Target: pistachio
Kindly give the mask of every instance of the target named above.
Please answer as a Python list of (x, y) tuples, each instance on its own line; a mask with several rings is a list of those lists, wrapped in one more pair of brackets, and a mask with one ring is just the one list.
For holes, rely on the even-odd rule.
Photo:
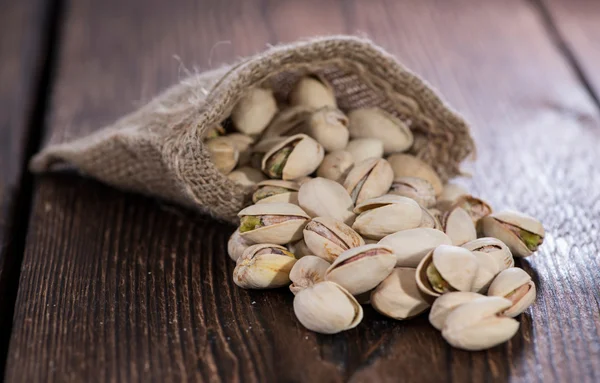
[(353, 207), (353, 203), (350, 197), (344, 188), (339, 184), (335, 182), (321, 177), (318, 177), (303, 184), (300, 188), (298, 196), (299, 205), (312, 217), (330, 217), (351, 225), (354, 220), (355, 215), (352, 211)]
[(314, 179), (313, 177), (309, 176), (303, 176), (293, 180), (300, 186), (301, 186), (305, 183)]
[(236, 149), (239, 153), (238, 166), (244, 166), (250, 164), (252, 151), (252, 145), (254, 142), (253, 138), (244, 134), (238, 133), (231, 133), (226, 136), (233, 144)]
[(385, 237), (379, 241), (379, 244), (389, 246), (393, 251), (396, 258), (396, 267), (405, 267), (416, 268), (422, 259), (430, 252), (438, 246), (443, 244), (448, 245), (452, 244), (451, 240), (444, 232), (430, 228), (415, 228), (396, 232)]
[(350, 135), (354, 138), (376, 138), (382, 141), (384, 148), (386, 154), (405, 151), (411, 147), (413, 142), (413, 136), (411, 130), (399, 119), (380, 108), (375, 107), (373, 108), (366, 108), (354, 109), (348, 114)]
[(425, 311), (430, 305), (426, 297), (422, 294), (417, 285), (415, 280), (416, 270), (413, 268), (406, 268), (396, 267), (392, 272), (384, 281), (379, 284), (371, 294), (370, 303), (378, 312), (389, 317), (400, 320), (413, 317)]
[(523, 312), (535, 301), (536, 295), (536, 287), (528, 273), (519, 268), (512, 267), (501, 272), (493, 281), (489, 288), (488, 293), (489, 296), (498, 296), (506, 298), (511, 302), (511, 306), (505, 310), (503, 314), (511, 317), (515, 317)]
[(381, 140), (374, 138), (357, 138), (349, 141), (348, 145), (346, 146), (345, 151), (349, 152), (352, 156), (354, 163), (358, 163), (363, 161), (369, 158), (382, 158), (384, 153), (383, 144)]
[(252, 197), (253, 202), (256, 203), (287, 202), (297, 204), (297, 192), (299, 189), (299, 185), (295, 182), (291, 181), (273, 180), (265, 180), (257, 184), (258, 188), (254, 193)]
[(455, 183), (448, 183), (443, 186), (443, 192), (439, 195), (438, 200), (440, 202), (445, 202), (452, 203), (461, 196), (469, 194), (467, 190), (462, 186)]
[(367, 291), (375, 287), (389, 275), (394, 267), (396, 260), (391, 248), (381, 245), (376, 244), (374, 245), (365, 245), (349, 249), (341, 254), (333, 263), (326, 272), (326, 280), (335, 282), (345, 288), (354, 296)]
[(451, 292), (441, 296), (434, 301), (429, 316), (429, 321), (435, 328), (441, 331), (449, 314), (461, 305), (479, 298), (482, 298), (486, 296), (473, 292)]
[(210, 154), (212, 160), (217, 169), (224, 174), (229, 174), (235, 167), (239, 158), (239, 154), (231, 140), (226, 137), (217, 137), (207, 141), (205, 145)]
[(395, 179), (394, 179), (389, 193), (411, 198), (425, 208), (429, 208), (435, 205), (436, 201), (435, 192), (432, 185), (428, 181), (421, 178), (411, 177), (400, 177)]
[(265, 130), (262, 139), (268, 139), (274, 137), (282, 137), (294, 135), (302, 133), (306, 133), (307, 127), (307, 122), (314, 110), (314, 108), (302, 105), (298, 105), (283, 110), (276, 115)]
[(315, 217), (305, 227), (303, 233), (306, 244), (315, 255), (329, 262), (333, 262), (340, 254), (349, 249), (364, 245), (364, 240), (351, 228), (342, 222), (330, 217)]
[(490, 237), (483, 237), (468, 242), (461, 246), (473, 252), (478, 251), (488, 253), (495, 259), (497, 266), (499, 272), (510, 267), (514, 267), (514, 259), (510, 250), (503, 242), (498, 239)]
[(291, 180), (308, 175), (315, 171), (323, 159), (324, 155), (323, 147), (316, 141), (304, 134), (300, 134), (290, 137), (275, 146), (263, 156), (261, 169), (271, 178), (281, 178), (285, 180)]
[(379, 197), (366, 200), (358, 204), (354, 210), (355, 213), (359, 214), (352, 226), (352, 228), (365, 237), (373, 239), (380, 239), (390, 234), (403, 230), (417, 228), (421, 223), (421, 217), (422, 213), (421, 208), (418, 203), (409, 198), (400, 196), (387, 194)]
[(387, 158), (393, 170), (394, 178), (397, 178), (405, 176), (415, 177), (424, 179), (430, 182), (434, 189), (437, 196), (443, 192), (443, 185), (439, 177), (433, 168), (422, 160), (414, 156), (406, 154), (393, 154)]
[(342, 184), (344, 180), (354, 164), (352, 156), (348, 151), (340, 150), (329, 153), (325, 156), (321, 164), (317, 170), (317, 176), (329, 179)]
[(501, 315), (502, 311), (511, 306), (511, 301), (498, 297), (483, 297), (464, 304), (457, 308), (447, 316), (442, 332), (444, 339), (453, 346), (459, 348), (473, 351), (487, 349), (502, 343), (512, 338), (519, 328), (519, 322), (511, 318)]
[(302, 236), (302, 230), (310, 217), (299, 207), (290, 203), (264, 203), (250, 206), (237, 213), (240, 218), (240, 232), (242, 237), (256, 243), (265, 243), (286, 244), (293, 241), (299, 240)]
[(249, 167), (242, 167), (235, 170), (228, 174), (228, 178), (237, 183), (246, 186), (253, 186), (262, 181), (266, 178), (263, 173), (259, 170)]
[(237, 260), (249, 246), (253, 245), (254, 243), (248, 240), (241, 237), (239, 227), (230, 237), (228, 241), (228, 254), (232, 260), (237, 261)]
[(314, 112), (310, 117), (307, 123), (307, 133), (323, 146), (325, 150), (329, 152), (343, 149), (347, 146), (349, 138), (348, 125), (348, 118), (338, 109), (334, 107), (324, 107)]
[(503, 211), (488, 215), (481, 220), (484, 235), (497, 238), (504, 242), (509, 248), (514, 256), (525, 257), (531, 255), (543, 242), (545, 232), (541, 223), (534, 218), (525, 214), (513, 211)]
[(246, 92), (238, 102), (231, 112), (231, 119), (238, 131), (248, 135), (258, 135), (265, 129), (277, 111), (277, 105), (272, 90), (261, 88), (253, 88)]
[(309, 249), (304, 240), (305, 239), (302, 239), (295, 242), (292, 242), (287, 245), (289, 251), (293, 253), (296, 257), (297, 259), (301, 259), (303, 257), (308, 255), (312, 255), (312, 251)]
[(317, 74), (311, 74), (300, 79), (294, 86), (290, 93), (289, 99), (291, 106), (302, 105), (318, 109), (326, 106), (337, 107), (336, 103), (334, 91), (331, 85), (324, 77)]
[(477, 251), (472, 252), (475, 256), (478, 264), (478, 268), (476, 276), (472, 286), (471, 291), (481, 293), (485, 293), (492, 282), (496, 276), (500, 271), (497, 263), (494, 257), (489, 253)]
[(284, 247), (273, 244), (257, 244), (247, 248), (237, 262), (233, 275), (234, 283), (242, 288), (251, 289), (260, 289), (281, 287), (290, 283), (289, 274), (296, 260), (293, 254), (288, 251)]
[(384, 195), (389, 189), (392, 183), (393, 173), (389, 163), (383, 159), (370, 158), (356, 164), (352, 170), (348, 174), (344, 182), (344, 186), (354, 203), (359, 204), (366, 200)]
[(429, 253), (422, 259), (417, 268), (417, 284), (423, 293), (435, 297), (453, 291), (471, 291), (472, 286), (476, 276), (478, 268), (478, 264), (475, 256), (469, 251), (461, 247), (446, 245), (440, 245)]
[(466, 211), (470, 216), (472, 220), (474, 225), (477, 226), (478, 221), (485, 216), (491, 214), (492, 208), (484, 201), (478, 198), (474, 197), (470, 195), (462, 195), (452, 202), (445, 201), (437, 205), (443, 211), (447, 210), (451, 210), (455, 207), (460, 207)]
[(442, 226), (445, 233), (451, 238), (454, 245), (459, 246), (464, 244), (477, 238), (477, 232), (470, 215), (462, 208), (457, 206), (443, 214), (442, 220)]
[(291, 292), (295, 295), (300, 291), (324, 280), (326, 271), (330, 265), (330, 263), (316, 256), (311, 255), (307, 255), (296, 262), (290, 272), (289, 276), (292, 283), (289, 287)]
[(421, 207), (422, 213), (421, 223), (419, 227), (424, 228), (430, 228), (442, 231), (443, 229), (439, 217), (441, 217), (441, 213), (436, 209), (432, 208), (428, 209)]
[(205, 140), (207, 140), (218, 137), (224, 135), (225, 135), (226, 132), (222, 125), (218, 124), (218, 125), (208, 129), (205, 136)]
[(323, 281), (302, 290), (296, 294), (293, 303), (295, 315), (303, 326), (312, 331), (325, 334), (333, 334), (356, 327), (363, 318), (363, 311), (361, 306), (351, 294), (341, 286), (333, 282), (327, 281)]
[(261, 168), (263, 156), (276, 145), (282, 142), (286, 137), (270, 137), (262, 140), (255, 144), (251, 152), (250, 163), (252, 167), (259, 169)]

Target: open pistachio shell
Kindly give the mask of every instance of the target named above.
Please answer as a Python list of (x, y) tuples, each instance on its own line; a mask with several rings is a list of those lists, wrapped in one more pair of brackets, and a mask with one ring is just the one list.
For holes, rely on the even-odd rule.
[(459, 246), (464, 244), (477, 238), (477, 232), (470, 215), (462, 208), (457, 206), (444, 214), (442, 224), (445, 233), (451, 238), (454, 245)]
[(323, 146), (325, 150), (329, 152), (343, 149), (347, 146), (349, 138), (348, 125), (348, 118), (338, 109), (334, 107), (325, 107), (313, 112), (307, 123), (307, 133)]
[(421, 178), (430, 182), (434, 189), (437, 196), (443, 192), (443, 185), (440, 178), (431, 166), (420, 159), (414, 156), (406, 154), (393, 154), (387, 158), (393, 170), (394, 178), (406, 176)]
[(474, 225), (477, 226), (478, 221), (482, 218), (492, 213), (492, 209), (489, 204), (482, 200), (478, 198), (474, 197), (470, 195), (462, 195), (452, 202), (448, 201), (441, 202), (437, 205), (442, 211), (451, 210), (456, 207), (460, 207), (464, 209), (470, 216), (472, 220)]
[(224, 174), (229, 174), (237, 165), (239, 154), (232, 141), (225, 136), (221, 136), (209, 140), (205, 143), (206, 147), (210, 154), (212, 160), (218, 170)]
[[(296, 182), (279, 180), (263, 180), (257, 184), (257, 188), (252, 197), (253, 203), (266, 202), (292, 202), (289, 200), (295, 199), (297, 204), (297, 198), (292, 198), (291, 194), (295, 193), (297, 197), (297, 192), (299, 190), (299, 186)], [(277, 198), (273, 198), (273, 197), (281, 196)]]
[(253, 146), (251, 151), (251, 155), (250, 162), (251, 166), (255, 168), (260, 169), (262, 164), (262, 160), (265, 154), (276, 145), (280, 143), (288, 137), (271, 137), (269, 138), (265, 138), (260, 141)]
[(438, 202), (445, 202), (452, 203), (461, 196), (469, 194), (467, 190), (462, 186), (458, 184), (449, 182), (451, 183), (444, 184), (442, 193), (438, 197)]
[(355, 164), (363, 161), (369, 158), (382, 158), (384, 153), (383, 144), (381, 140), (374, 138), (359, 138), (350, 140), (345, 150), (351, 154)]
[(274, 137), (284, 137), (302, 133), (306, 133), (307, 126), (306, 124), (314, 110), (314, 108), (302, 105), (298, 105), (284, 109), (277, 114), (275, 116), (265, 130), (263, 136), (262, 135), (263, 140)]
[(248, 289), (257, 289), (274, 288), (284, 286), (290, 283), (289, 274), (296, 260), (293, 254), (288, 251), (285, 247), (273, 244), (256, 244), (247, 248), (237, 262), (233, 275), (234, 282), (240, 287)]
[(297, 261), (291, 270), (289, 276), (292, 283), (289, 287), (291, 292), (295, 295), (300, 291), (324, 280), (326, 271), (330, 265), (330, 263), (316, 256), (311, 255), (307, 255)]
[(493, 213), (483, 218), (481, 221), (482, 228), (485, 236), (494, 237), (499, 239), (505, 243), (510, 249), (514, 256), (525, 257), (531, 255), (543, 242), (545, 232), (541, 223), (534, 218), (525, 214), (513, 211), (502, 211), (497, 213)]
[(287, 246), (288, 250), (293, 253), (296, 257), (297, 259), (301, 259), (303, 257), (308, 255), (312, 255), (312, 251), (308, 248), (304, 240), (302, 239), (301, 239), (297, 241), (289, 243)]
[(497, 263), (493, 256), (488, 253), (477, 251), (472, 252), (475, 256), (478, 264), (478, 268), (476, 276), (472, 286), (471, 291), (481, 293), (486, 293), (490, 285), (496, 276), (500, 271)]
[(351, 225), (354, 220), (355, 216), (352, 210), (353, 206), (352, 200), (345, 189), (340, 184), (328, 179), (318, 177), (303, 184), (300, 188), (298, 198), (300, 206), (312, 217), (330, 217)]
[(461, 305), (471, 301), (485, 296), (478, 293), (470, 292), (451, 292), (441, 296), (434, 301), (429, 314), (429, 321), (436, 329), (441, 331), (448, 315), (455, 309)]
[(432, 185), (428, 181), (421, 178), (411, 177), (401, 177), (394, 179), (389, 194), (394, 194), (410, 198), (414, 200), (422, 206), (426, 208), (429, 208), (435, 205), (436, 201), (435, 192)]
[(339, 150), (330, 153), (325, 156), (321, 164), (317, 170), (317, 176), (332, 180), (341, 184), (344, 180), (354, 164), (353, 156), (348, 152), (344, 150)]
[(499, 272), (510, 267), (514, 267), (514, 259), (510, 250), (503, 242), (498, 239), (490, 237), (483, 237), (468, 242), (461, 246), (473, 252), (476, 251), (484, 252), (490, 254), (495, 259)]
[(318, 109), (326, 106), (337, 107), (334, 91), (331, 85), (324, 77), (317, 74), (311, 74), (300, 79), (294, 86), (289, 95), (289, 101), (292, 106), (302, 105)]
[(413, 136), (411, 131), (406, 124), (396, 117), (390, 114), (381, 108), (374, 107), (372, 108), (361, 108), (352, 110), (348, 115), (350, 123), (349, 126), (350, 135), (354, 138), (377, 138), (383, 142), (384, 150), (386, 154), (405, 151), (411, 147), (413, 142)]
[(238, 131), (248, 135), (258, 135), (265, 129), (277, 111), (277, 105), (272, 90), (263, 88), (254, 88), (247, 91), (238, 102), (232, 111), (231, 116), (232, 121)]
[(425, 311), (430, 305), (427, 299), (419, 289), (415, 280), (416, 270), (413, 268), (404, 268), (396, 267), (387, 278), (376, 287), (371, 294), (370, 303), (378, 312), (389, 317), (400, 320), (413, 317)]
[(252, 151), (252, 146), (254, 143), (254, 139), (251, 137), (241, 133), (231, 133), (226, 136), (233, 144), (239, 154), (238, 162), (238, 166), (242, 166), (249, 165), (250, 163)]
[(380, 240), (379, 244), (391, 247), (396, 257), (396, 267), (405, 267), (416, 268), (422, 259), (430, 252), (438, 246), (443, 244), (452, 245), (451, 240), (444, 232), (430, 228), (416, 228), (414, 229), (404, 230), (389, 235)]
[(266, 179), (265, 175), (259, 170), (254, 168), (248, 167), (242, 167), (235, 170), (228, 174), (228, 178), (234, 181), (239, 184), (246, 186), (254, 186), (258, 183)]
[(237, 260), (249, 246), (253, 245), (254, 243), (241, 237), (239, 227), (230, 237), (228, 241), (228, 254), (232, 260), (237, 261)]
[(488, 290), (488, 296), (498, 296), (503, 297), (511, 301), (512, 305), (504, 311), (504, 315), (515, 317), (523, 312), (535, 301), (536, 295), (536, 287), (528, 273), (519, 268), (512, 267), (501, 272), (493, 281)]
[(352, 226), (352, 228), (365, 237), (373, 239), (380, 239), (390, 234), (403, 230), (417, 228), (421, 223), (421, 207), (413, 200), (409, 198), (400, 196), (387, 194), (379, 197), (366, 200), (358, 204), (354, 210), (354, 212), (359, 214)]
[(364, 239), (350, 227), (339, 220), (329, 217), (315, 217), (305, 227), (303, 233), (306, 244), (316, 256), (320, 257), (329, 262), (333, 262), (339, 255), (348, 249), (364, 245)]
[(427, 209), (421, 206), (422, 210), (422, 216), (421, 223), (419, 227), (424, 228), (430, 228), (438, 230), (443, 231), (442, 225), (438, 217), (442, 215), (437, 209), (431, 208), (433, 209)]
[(356, 204), (360, 204), (362, 201), (381, 196), (387, 193), (392, 183), (393, 177), (393, 172), (388, 162), (383, 159), (370, 158), (356, 164), (348, 174), (344, 182), (344, 186), (348, 193)]
[(324, 157), (324, 149), (318, 142), (304, 134), (300, 134), (289, 137), (275, 146), (263, 157), (261, 169), (271, 178), (281, 178), (284, 180), (293, 180), (310, 174), (317, 169)]
[(310, 217), (301, 208), (296, 205), (288, 203), (264, 203), (249, 206), (238, 213), (238, 215), (241, 219), (240, 231), (242, 238), (257, 243), (264, 243), (285, 244), (302, 238), (302, 231)]

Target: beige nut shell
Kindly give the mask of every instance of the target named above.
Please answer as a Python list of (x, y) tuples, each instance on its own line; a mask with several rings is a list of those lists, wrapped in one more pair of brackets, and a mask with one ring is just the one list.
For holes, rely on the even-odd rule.
[[(381, 196), (387, 193), (393, 181), (393, 172), (388, 162), (384, 159), (370, 158), (356, 164), (348, 174), (344, 183), (344, 187), (352, 197), (355, 188), (360, 187), (356, 195), (356, 200), (354, 201), (357, 205), (366, 200)], [(364, 177), (367, 177), (361, 187), (359, 184)]]
[(249, 231), (241, 233), (241, 237), (249, 241), (256, 243), (264, 243), (285, 244), (302, 238), (302, 230), (310, 217), (298, 206), (290, 203), (264, 203), (252, 205), (242, 210), (238, 214), (240, 217), (248, 215), (254, 216), (265, 215), (281, 215), (302, 217), (304, 219), (293, 219), (276, 224), (262, 227)]
[(444, 280), (454, 289), (458, 291), (470, 291), (477, 273), (478, 264), (474, 255), (469, 251), (460, 247), (449, 245), (440, 245), (424, 257), (419, 264), (417, 268), (417, 283), (422, 292), (428, 295), (435, 297), (443, 295), (433, 290), (426, 274), (426, 270), (430, 263), (433, 263), (435, 267)]
[(300, 188), (298, 197), (299, 205), (312, 217), (331, 217), (350, 225), (354, 222), (355, 215), (352, 210), (354, 205), (351, 198), (343, 186), (331, 180), (320, 177), (317, 177), (303, 184)]
[(279, 150), (291, 143), (297, 142), (295, 146), (289, 155), (283, 168), (282, 175), (282, 180), (293, 180), (310, 174), (317, 169), (324, 157), (324, 150), (322, 145), (310, 137), (304, 134), (297, 134), (286, 139), (272, 147), (264, 156), (262, 160), (261, 169), (265, 172), (268, 159)]
[(488, 290), (488, 295), (505, 297), (513, 291), (524, 285), (529, 285), (529, 289), (525, 295), (504, 312), (504, 315), (514, 317), (522, 313), (535, 301), (536, 295), (536, 287), (529, 274), (522, 269), (514, 267), (501, 271), (493, 281)]
[(422, 294), (417, 285), (415, 279), (416, 270), (413, 268), (404, 268), (398, 267), (393, 270), (391, 274), (372, 291), (370, 297), (370, 303), (378, 312), (389, 317), (400, 320), (413, 317), (425, 311), (430, 305), (426, 297)]
[[(364, 245), (365, 244), (363, 238), (349, 226), (338, 220), (330, 217), (315, 217), (305, 227), (303, 231), (304, 239), (306, 244), (313, 254), (329, 262), (333, 262), (339, 255), (348, 249)], [(324, 226), (338, 238), (341, 242), (345, 244), (345, 247), (341, 247), (336, 243), (314, 231), (310, 230), (311, 222), (314, 222)]]
[(476, 299), (484, 297), (485, 296), (474, 292), (462, 292), (458, 291), (456, 292), (452, 292), (442, 295), (433, 302), (429, 315), (429, 320), (433, 327), (441, 331), (448, 315), (455, 309), (461, 305)]
[(234, 283), (240, 287), (248, 289), (262, 289), (282, 287), (290, 283), (289, 274), (296, 261), (294, 257), (279, 254), (271, 253), (257, 255), (255, 254), (266, 248), (274, 248), (283, 250), (287, 250), (285, 247), (273, 244), (257, 244), (248, 247), (237, 261), (233, 274)]
[(391, 247), (396, 257), (396, 267), (405, 267), (416, 268), (422, 259), (430, 252), (438, 246), (444, 244), (451, 245), (451, 240), (444, 232), (430, 228), (416, 228), (414, 229), (404, 230), (389, 235), (380, 240), (379, 244), (385, 245)]
[(373, 239), (380, 239), (390, 234), (403, 230), (417, 228), (421, 223), (421, 207), (413, 200), (409, 198), (395, 195), (383, 195), (383, 196), (366, 200), (356, 206), (354, 210), (355, 213), (360, 213), (353, 224), (352, 228), (365, 237)]

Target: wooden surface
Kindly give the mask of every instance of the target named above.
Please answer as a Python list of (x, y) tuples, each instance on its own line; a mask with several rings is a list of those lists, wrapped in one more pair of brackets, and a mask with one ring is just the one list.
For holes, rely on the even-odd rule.
[[(419, 1), (231, 1), (191, 2), (84, 0), (67, 3), (47, 119), (46, 141), (61, 141), (93, 130), (144, 103), (162, 89), (196, 69), (203, 70), (263, 49), (268, 44), (316, 34), (349, 33), (367, 34), (438, 88), (448, 101), (471, 121), (478, 146), (478, 160), (466, 167), (473, 172), (470, 188), (498, 208), (515, 207), (542, 219), (548, 234), (540, 252), (521, 263), (539, 285), (537, 303), (519, 318), (522, 328), (509, 343), (484, 352), (469, 353), (450, 348), (423, 317), (402, 323), (389, 320), (366, 308), (366, 317), (358, 328), (335, 336), (321, 336), (307, 331), (294, 319), (291, 294), (284, 289), (266, 292), (238, 290), (231, 281), (233, 265), (225, 253), (227, 237), (233, 228), (138, 195), (123, 193), (75, 175), (41, 176), (36, 186), (26, 241), (6, 372), (6, 381), (275, 381), (290, 382), (351, 381), (356, 382), (439, 381), (595, 382), (600, 380), (600, 323), (598, 251), (600, 171), (600, 111), (585, 85), (586, 81), (556, 43), (544, 3), (524, 1)], [(600, 73), (592, 64), (586, 71)]]

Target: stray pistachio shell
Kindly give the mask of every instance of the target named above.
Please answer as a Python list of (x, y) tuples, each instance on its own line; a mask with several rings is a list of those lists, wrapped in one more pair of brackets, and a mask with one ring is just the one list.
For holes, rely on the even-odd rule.
[(443, 185), (440, 178), (433, 168), (422, 160), (414, 156), (406, 154), (393, 154), (387, 158), (393, 170), (394, 178), (397, 178), (405, 176), (415, 177), (424, 179), (430, 182), (434, 189), (437, 196), (443, 192)]
[(345, 151), (349, 152), (352, 156), (354, 163), (358, 163), (363, 161), (369, 158), (382, 158), (384, 153), (383, 144), (381, 140), (374, 138), (357, 138), (349, 141), (348, 145), (346, 146)]
[(461, 207), (457, 206), (443, 214), (442, 226), (446, 234), (451, 238), (454, 245), (460, 246), (477, 238), (477, 232), (470, 215)]
[(345, 189), (339, 184), (335, 182), (321, 177), (318, 177), (303, 184), (300, 188), (298, 196), (299, 205), (312, 217), (330, 217), (351, 225), (354, 220), (355, 216), (353, 212), (353, 202)]
[(298, 292), (294, 299), (293, 304), (295, 315), (303, 326), (312, 331), (325, 334), (333, 334), (353, 328), (359, 324), (363, 317), (363, 309), (354, 297), (344, 288), (333, 282), (328, 281), (324, 281), (313, 285)]
[(388, 162), (384, 159), (370, 158), (356, 164), (348, 174), (344, 182), (344, 186), (353, 201), (357, 204), (369, 199), (381, 196), (387, 193), (392, 183), (393, 177), (393, 172)]
[(318, 142), (306, 135), (302, 134), (298, 134), (290, 137), (275, 146), (263, 157), (261, 169), (271, 178), (287, 180), (293, 180), (310, 174), (317, 169), (324, 157), (324, 149)]
[(228, 254), (232, 260), (237, 261), (248, 247), (254, 244), (254, 243), (248, 240), (241, 237), (239, 227), (230, 237), (228, 241)]
[(443, 232), (430, 228), (416, 228), (414, 229), (404, 230), (389, 235), (380, 240), (379, 244), (391, 247), (396, 257), (396, 267), (405, 267), (416, 268), (420, 262), (427, 254), (440, 245), (444, 244), (447, 245), (452, 245), (451, 239)]
[(406, 197), (413, 199), (422, 206), (426, 208), (429, 208), (435, 205), (436, 201), (435, 192), (432, 185), (428, 181), (421, 178), (411, 177), (401, 177), (394, 179), (391, 187), (389, 193)]
[(256, 243), (266, 243), (285, 244), (302, 238), (302, 230), (310, 218), (299, 206), (289, 203), (265, 203), (252, 205), (240, 211), (238, 215), (240, 218), (240, 232), (242, 237)]
[(277, 105), (272, 90), (263, 88), (254, 88), (247, 91), (238, 102), (231, 112), (231, 119), (238, 131), (248, 135), (258, 135), (265, 129), (277, 111)]
[(370, 303), (378, 312), (389, 317), (400, 320), (413, 317), (425, 311), (430, 305), (426, 298), (421, 292), (418, 287), (415, 280), (416, 270), (413, 268), (406, 268), (396, 267), (387, 278), (376, 287), (371, 294)]
[(506, 269), (514, 266), (514, 259), (510, 250), (503, 242), (498, 239), (490, 237), (483, 237), (468, 242), (461, 246), (473, 252), (478, 251), (488, 253), (495, 259), (499, 272)]
[(468, 213), (472, 220), (473, 224), (477, 226), (478, 221), (485, 216), (489, 215), (493, 211), (489, 204), (482, 200), (478, 198), (474, 197), (470, 195), (462, 195), (452, 202), (447, 201), (438, 203), (438, 207), (443, 211), (451, 210), (456, 207), (460, 207)]
[(260, 141), (252, 147), (250, 161), (251, 166), (255, 168), (260, 169), (262, 164), (262, 160), (265, 154), (270, 150), (276, 145), (282, 142), (287, 137), (271, 137), (269, 138), (265, 138)]
[(326, 271), (330, 265), (330, 263), (316, 256), (311, 255), (307, 255), (296, 262), (290, 272), (289, 276), (292, 283), (289, 287), (291, 292), (295, 295), (300, 291), (324, 280)]
[(469, 194), (467, 190), (462, 186), (455, 183), (448, 183), (443, 186), (443, 191), (438, 197), (438, 202), (447, 202), (452, 203), (461, 196)]
[(252, 148), (253, 142), (254, 144), (254, 139), (251, 137), (241, 133), (231, 133), (226, 136), (233, 144), (236, 149), (239, 153), (238, 166), (242, 166), (249, 165), (251, 160)]
[(493, 256), (488, 253), (477, 251), (472, 252), (475, 256), (478, 264), (478, 268), (476, 276), (472, 286), (471, 291), (481, 293), (486, 293), (490, 285), (496, 276), (500, 271), (497, 263)]
[(436, 209), (427, 209), (421, 206), (422, 210), (422, 216), (421, 223), (419, 227), (424, 228), (430, 228), (438, 230), (443, 231), (443, 229), (439, 218), (442, 214)]
[(237, 165), (239, 154), (231, 140), (224, 136), (209, 139), (205, 144), (208, 151), (214, 164), (219, 171), (224, 174), (229, 174)]
[(265, 180), (257, 184), (258, 188), (253, 194), (252, 199), (254, 203), (275, 202), (288, 202), (297, 204), (297, 191), (299, 190), (299, 186), (296, 182), (279, 180)]
[(348, 115), (350, 135), (354, 138), (376, 138), (382, 141), (384, 148), (386, 154), (405, 151), (411, 147), (413, 143), (413, 136), (411, 131), (406, 124), (396, 117), (380, 108), (374, 107), (372, 108), (361, 108), (352, 110)]
[(505, 243), (510, 249), (514, 256), (525, 257), (531, 255), (543, 242), (545, 232), (541, 223), (534, 218), (525, 214), (513, 211), (501, 211), (503, 212), (493, 213), (483, 218), (481, 221), (482, 228), (485, 236), (494, 237), (499, 239)]
[(502, 271), (494, 280), (490, 286), (488, 292), (488, 296), (500, 296), (506, 298), (511, 302), (511, 306), (503, 312), (505, 316), (515, 317), (523, 312), (535, 301), (536, 295), (536, 287), (528, 273), (521, 269), (513, 267)]
[(343, 149), (347, 146), (349, 138), (348, 125), (348, 118), (338, 109), (334, 107), (324, 107), (314, 112), (307, 121), (307, 133), (323, 146), (325, 150), (329, 152)]
[(266, 179), (263, 173), (259, 170), (254, 168), (248, 167), (242, 167), (235, 170), (228, 174), (228, 178), (239, 184), (246, 186), (253, 186), (262, 181)]
[(284, 137), (302, 133), (306, 133), (306, 124), (315, 108), (299, 105), (281, 110), (273, 119), (265, 130), (262, 136), (263, 140), (274, 137)]
[(337, 106), (333, 89), (330, 83), (322, 76), (315, 74), (311, 74), (300, 79), (294, 86), (289, 95), (289, 101), (292, 106), (302, 105), (318, 109), (326, 106), (335, 107)]
[(333, 262), (341, 253), (352, 248), (364, 245), (364, 239), (350, 227), (339, 220), (329, 217), (315, 217), (305, 227), (303, 231), (305, 242), (314, 255), (320, 257), (329, 262)]
[(422, 213), (421, 208), (418, 203), (409, 198), (400, 196), (387, 194), (379, 197), (366, 200), (358, 204), (354, 210), (355, 213), (359, 214), (352, 226), (352, 228), (365, 237), (373, 239), (380, 239), (390, 234), (403, 230), (417, 228), (421, 223), (421, 217)]
[(207, 140), (218, 137), (224, 135), (225, 135), (226, 132), (222, 125), (219, 124), (212, 128), (208, 129), (205, 136), (205, 140)]
[(261, 289), (282, 287), (290, 283), (289, 274), (297, 259), (285, 247), (273, 244), (257, 244), (247, 248), (237, 262), (233, 275), (234, 283), (240, 287), (248, 289)]
[(348, 152), (344, 150), (339, 150), (330, 153), (325, 156), (321, 164), (317, 170), (317, 176), (329, 179), (339, 183), (342, 183), (353, 166), (354, 162), (352, 155)]
[(445, 294), (435, 300), (431, 308), (429, 315), (429, 321), (436, 329), (441, 331), (449, 314), (455, 309), (461, 305), (467, 303), (476, 299), (485, 297), (486, 296), (473, 292), (452, 292)]
[(417, 268), (417, 276), (416, 280), (421, 291), (430, 296), (437, 297), (443, 294), (453, 291), (471, 291), (472, 286), (477, 273), (478, 265), (476, 258), (471, 252), (461, 247), (446, 245), (441, 245), (429, 253), (422, 259)]
[(391, 248), (381, 245), (376, 244), (374, 245), (365, 245), (347, 250), (340, 255), (327, 270), (326, 276), (326, 280), (335, 282), (345, 288), (354, 296), (374, 288), (390, 274), (394, 267), (396, 260)]
[(303, 238), (301, 240), (294, 242), (289, 243), (287, 246), (289, 251), (293, 253), (296, 257), (297, 259), (301, 259), (303, 257), (308, 255), (312, 255), (312, 251), (308, 248)]
[(457, 308), (451, 313), (447, 317), (442, 331), (442, 335), (447, 342), (454, 347), (474, 351), (486, 349), (496, 346), (512, 338), (519, 328), (519, 322), (509, 317), (503, 316), (501, 313), (511, 305), (511, 301), (498, 297), (483, 297), (464, 304)]

